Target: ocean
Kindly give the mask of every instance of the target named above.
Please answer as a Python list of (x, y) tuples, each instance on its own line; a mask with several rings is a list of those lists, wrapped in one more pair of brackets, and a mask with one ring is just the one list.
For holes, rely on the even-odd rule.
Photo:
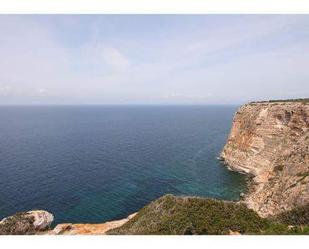
[(216, 159), (225, 144), (237, 106), (1, 106), (0, 111), (0, 219), (18, 212), (39, 209), (47, 210), (55, 215), (55, 224), (67, 222), (74, 223), (98, 223), (123, 218), (141, 208), (148, 203), (165, 194), (170, 193), (177, 195), (189, 195), (231, 200), (236, 200), (246, 188), (245, 176), (229, 171)]

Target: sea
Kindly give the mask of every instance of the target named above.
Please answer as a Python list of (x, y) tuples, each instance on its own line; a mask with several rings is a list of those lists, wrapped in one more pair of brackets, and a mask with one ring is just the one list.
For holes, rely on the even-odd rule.
[(18, 212), (41, 209), (51, 212), (55, 218), (54, 224), (63, 223), (97, 223), (124, 218), (128, 215), (137, 211), (147, 204), (165, 194), (186, 195), (231, 200), (237, 200), (241, 192), (246, 191), (246, 181), (245, 176), (229, 170), (217, 160), (228, 136), (237, 106), (86, 106), (0, 106), (0, 219)]

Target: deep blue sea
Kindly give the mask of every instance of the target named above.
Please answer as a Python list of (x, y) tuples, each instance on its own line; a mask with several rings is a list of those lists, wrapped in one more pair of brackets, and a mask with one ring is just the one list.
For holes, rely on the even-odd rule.
[(56, 224), (65, 222), (80, 223), (90, 222), (97, 223), (125, 217), (157, 198), (168, 193), (179, 195), (190, 195), (228, 199), (237, 199), (246, 186), (245, 176), (227, 170), (216, 159), (224, 145), (230, 129), (236, 106), (67, 106), (1, 106), (0, 111), (0, 218), (22, 211), (37, 209), (47, 210), (54, 214)]

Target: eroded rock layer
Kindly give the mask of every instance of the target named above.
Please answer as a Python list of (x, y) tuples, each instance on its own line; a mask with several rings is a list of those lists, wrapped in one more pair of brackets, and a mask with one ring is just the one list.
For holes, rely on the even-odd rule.
[(245, 201), (249, 207), (257, 211), (260, 215), (265, 217), (276, 214), (282, 211), (288, 210), (296, 206), (300, 206), (309, 202), (309, 105), (308, 101), (293, 101), (289, 102), (274, 102), (252, 103), (242, 106), (235, 115), (230, 134), (222, 152), (221, 157), (226, 163), (230, 169), (249, 174), (253, 176), (253, 183), (249, 192), (245, 197)]

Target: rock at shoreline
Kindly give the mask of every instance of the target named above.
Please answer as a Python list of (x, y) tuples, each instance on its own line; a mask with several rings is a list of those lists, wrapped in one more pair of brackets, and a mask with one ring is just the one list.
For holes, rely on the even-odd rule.
[(47, 211), (41, 210), (33, 210), (35, 211), (24, 212), (18, 213), (12, 216), (5, 218), (0, 221), (0, 235), (27, 235), (36, 234), (39, 232), (49, 229), (50, 226), (54, 219), (53, 215)]
[(46, 234), (53, 235), (102, 235), (106, 234), (107, 231), (117, 228), (123, 225), (135, 216), (138, 213), (130, 214), (127, 218), (119, 220), (111, 221), (103, 223), (95, 224), (71, 224), (73, 223), (58, 224), (54, 229), (47, 232), (46, 233)]
[(50, 213), (46, 211), (42, 210), (31, 211), (18, 213), (12, 216), (7, 217), (0, 221), (0, 235), (63, 235), (101, 235), (105, 234), (109, 230), (117, 228), (123, 225), (135, 216), (138, 213), (133, 213), (126, 218), (119, 220), (111, 221), (103, 223), (93, 224), (74, 224), (70, 223), (58, 224), (54, 229), (50, 229), (50, 226), (54, 219), (54, 216)]
[(264, 217), (276, 214), (283, 211), (288, 210), (296, 206), (302, 206), (309, 202), (309, 101), (289, 101), (279, 102), (270, 102), (252, 103), (242, 106), (235, 115), (231, 131), (227, 142), (220, 156), (224, 159), (230, 169), (248, 174), (253, 176), (253, 180), (250, 191), (245, 197), (245, 201), (249, 207), (255, 210), (260, 215)]

